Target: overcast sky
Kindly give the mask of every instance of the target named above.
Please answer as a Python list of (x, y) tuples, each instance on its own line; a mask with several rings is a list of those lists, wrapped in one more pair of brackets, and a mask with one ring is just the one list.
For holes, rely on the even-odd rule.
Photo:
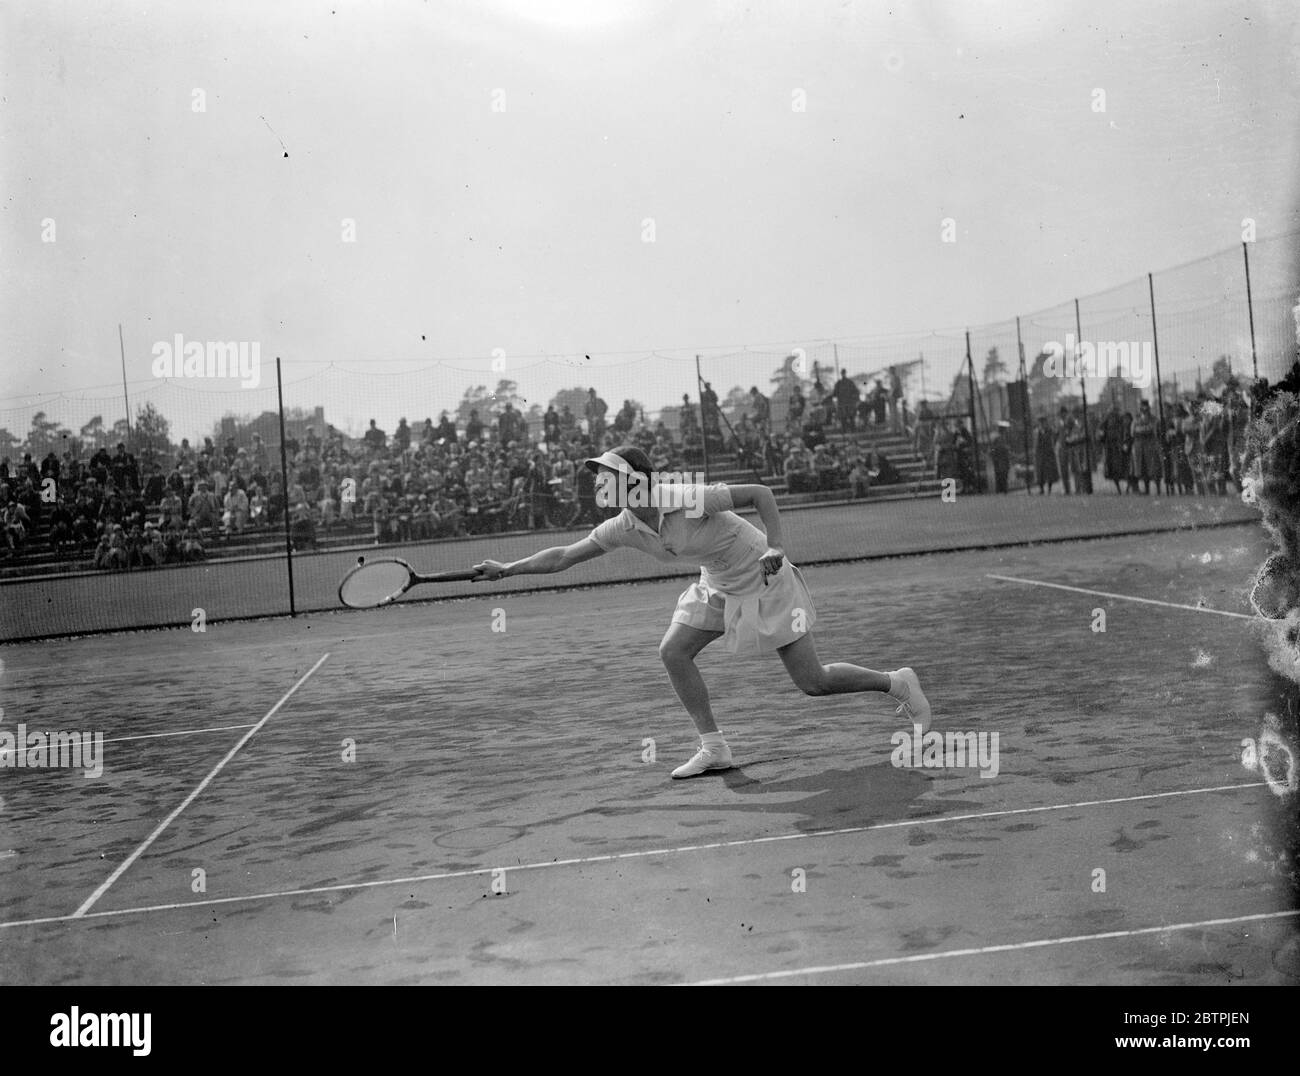
[[(150, 347), (169, 339), (260, 341), (264, 362), (282, 354), (295, 381), (325, 363), (373, 373), (327, 401), (333, 421), (379, 412), (382, 424), (452, 406), (466, 384), (491, 381), (494, 348), (530, 400), (585, 380), (657, 407), (694, 386), (688, 362), (629, 363), (641, 355), (841, 339), (985, 323), (1091, 292), (1239, 243), (1242, 217), (1255, 218), (1261, 238), (1296, 230), (1300, 119), (1300, 27), (1293, 3), (1119, 2), (775, 3), (506, 0), (365, 3), (248, 0), (148, 5), (99, 0), (10, 0), (0, 11), (4, 189), (0, 262), (4, 274), (2, 424), (21, 431), (36, 405), (65, 420), (112, 408), (121, 322), (134, 403), (151, 397)], [(435, 380), (447, 398), (405, 395), (394, 361), (447, 364)], [(219, 406), (250, 413), (266, 403), (261, 391)], [(940, 242), (943, 218), (956, 219), (957, 243)], [(342, 242), (343, 219), (355, 220), (356, 242)], [(56, 222), (56, 242), (41, 242), (45, 219)]]

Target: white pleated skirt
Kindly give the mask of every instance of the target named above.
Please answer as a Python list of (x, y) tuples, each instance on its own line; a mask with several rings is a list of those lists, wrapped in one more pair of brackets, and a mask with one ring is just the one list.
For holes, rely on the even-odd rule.
[(731, 594), (709, 585), (706, 574), (681, 593), (672, 621), (703, 630), (724, 632), (723, 645), (730, 653), (749, 654), (773, 652), (797, 640), (811, 631), (816, 621), (816, 613), (811, 596), (800, 570), (787, 560), (777, 574), (769, 578), (765, 586), (745, 594)]

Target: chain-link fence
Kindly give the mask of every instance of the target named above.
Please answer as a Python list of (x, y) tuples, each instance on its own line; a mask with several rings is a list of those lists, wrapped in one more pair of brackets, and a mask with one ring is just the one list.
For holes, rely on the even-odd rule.
[[(1091, 470), (1101, 466), (1104, 413), (1135, 413), (1143, 399), (1172, 415), (1180, 402), (1230, 399), (1258, 378), (1276, 382), (1295, 362), (1300, 247), (1294, 235), (1245, 245), (1097, 293), (988, 325), (863, 339), (804, 341), (614, 357), (518, 358), (495, 353), (479, 364), (415, 363), (397, 372), (366, 363), (323, 367), (306, 356), (265, 357), (235, 376), (189, 376), (179, 360), (173, 377), (104, 387), (5, 404), (0, 410), (0, 496), (6, 544), (0, 570), (1, 639), (273, 614), (328, 604), (337, 567), (368, 549), (418, 543), (426, 562), (440, 560), (437, 542), (530, 531), (572, 531), (596, 521), (594, 503), (579, 460), (609, 444), (636, 440), (661, 470), (705, 471), (711, 480), (768, 482), (788, 504), (937, 492), (946, 478), (976, 492), (1034, 483), (1036, 423), (1061, 419), (1082, 428)], [(329, 553), (329, 571), (303, 559)], [(288, 561), (299, 557), (298, 593)]]

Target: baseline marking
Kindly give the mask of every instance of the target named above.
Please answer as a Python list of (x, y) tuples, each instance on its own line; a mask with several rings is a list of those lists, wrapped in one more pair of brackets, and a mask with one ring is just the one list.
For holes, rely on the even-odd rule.
[(1207, 607), (1194, 606), (1082, 588), (1053, 583), (992, 574), (985, 577), (1003, 581), (1051, 588), (1127, 601), (1154, 605), (1184, 610), (1215, 614), (1230, 617), (1251, 620), (1257, 619), (1253, 615), (1215, 609)]
[(1300, 915), (1300, 909), (1282, 911), (1101, 933), (1030, 941), (888, 958), (844, 964), (753, 974), (699, 981), (682, 985), (697, 986), (729, 985), (811, 975), (834, 973), (880, 967), (1057, 946), (1082, 942), (1123, 938), (1182, 930), (1284, 918)]
[(154, 830), (136, 850), (114, 870), (111, 874), (69, 918), (83, 918), (89, 910), (129, 867), (142, 855), (167, 827), (211, 782), (242, 747), (282, 706), (297, 690), (331, 656), (327, 652), (280, 698), (261, 720), (251, 727), (232, 749), (226, 754), (199, 784)]
[[(508, 867), (510, 871), (532, 870), (663, 856), (688, 852), (736, 847), (971, 820), (984, 819), (1229, 791), (1239, 791), (1268, 787), (1266, 782), (1248, 783), (1025, 808), (928, 817), (839, 829), (779, 835), (685, 846), (536, 862)], [(487, 867), (407, 877), (294, 889), (104, 911), (0, 922), (0, 929), (56, 923), (79, 918), (105, 918), (134, 914), (340, 892), (356, 891), (396, 885), (405, 885), (491, 874), (497, 868)]]

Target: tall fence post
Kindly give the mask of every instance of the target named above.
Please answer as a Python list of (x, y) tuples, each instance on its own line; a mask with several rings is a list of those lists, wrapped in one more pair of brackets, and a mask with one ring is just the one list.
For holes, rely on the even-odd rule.
[(287, 468), (285, 420), (285, 412), (283, 399), (280, 356), (276, 356), (276, 368), (280, 440), (281, 475), (284, 504), (284, 516), (290, 612), (291, 617), (296, 616), (292, 555), (293, 551), (289, 510), (289, 480)]
[(1025, 455), (1026, 477), (1026, 492), (1028, 496), (1031, 492), (1034, 464), (1031, 460), (1030, 437), (1030, 406), (1027, 373), (1021, 331), (1021, 317), (1016, 315), (1016, 324), (1020, 382), (1023, 386), (1022, 405), (1023, 444)]
[(1246, 289), (1252, 357), (1253, 378), (1257, 381), (1259, 376), (1257, 362), (1255, 329), (1254, 325), (1249, 262), (1247, 242), (1243, 241), (1242, 245), (1245, 270)]
[(1148, 276), (1150, 303), (1152, 322), (1152, 337), (1156, 379), (1156, 396), (1160, 429), (1160, 438), (1162, 445), (1165, 431), (1165, 422), (1163, 408), (1163, 399), (1162, 382), (1160, 373), (1156, 311), (1154, 300), (1153, 279), (1152, 275), (1149, 271)]
[(982, 471), (980, 459), (975, 407), (975, 383), (970, 345), (970, 334), (967, 330), (965, 335), (969, 393), (969, 414), (971, 427), (973, 462), (973, 467), (976, 478), (977, 492), (981, 492), (984, 485), (984, 476)]
[(710, 474), (708, 440), (708, 429), (706, 421), (705, 408), (703, 393), (703, 383), (700, 365), (700, 355), (695, 355), (697, 374), (697, 395), (700, 401), (700, 424), (703, 452), (703, 462), (706, 485), (710, 480)]
[[(1093, 491), (1093, 459), (1091, 449), (1091, 433), (1088, 421), (1088, 405), (1084, 372), (1081, 367), (1079, 374), (1082, 402), (1082, 411), (1085, 453), (1085, 460), (1087, 469), (1086, 484), (1086, 491), (1090, 496)], [(1076, 316), (1076, 362), (1079, 347), (1083, 339), (1081, 326), (1079, 301), (1077, 297), (1074, 301)]]

